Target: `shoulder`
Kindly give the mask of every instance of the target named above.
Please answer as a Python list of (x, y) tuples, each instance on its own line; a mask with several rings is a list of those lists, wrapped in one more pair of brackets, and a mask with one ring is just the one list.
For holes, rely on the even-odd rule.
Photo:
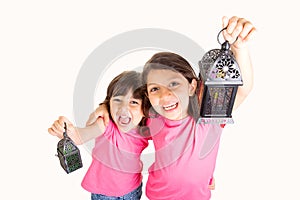
[(109, 120), (107, 125), (105, 125), (104, 120), (103, 118), (98, 118), (97, 121), (97, 123), (104, 135), (105, 134), (110, 133), (114, 131), (118, 130), (116, 126), (112, 120)]

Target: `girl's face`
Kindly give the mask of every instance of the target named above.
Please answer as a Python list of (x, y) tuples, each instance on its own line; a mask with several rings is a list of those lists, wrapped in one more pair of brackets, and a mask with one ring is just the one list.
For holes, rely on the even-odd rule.
[(110, 110), (112, 118), (115, 123), (120, 131), (125, 132), (127, 132), (132, 129), (137, 127), (137, 126), (144, 116), (143, 113), (141, 105), (142, 105), (142, 100), (140, 99), (136, 99), (132, 97), (132, 91), (129, 91), (127, 95), (123, 96), (115, 96), (110, 99)]
[(169, 119), (173, 120), (177, 120), (185, 118), (188, 114), (189, 96), (194, 95), (197, 84), (196, 80), (193, 80), (191, 84), (187, 80), (181, 73), (175, 72), (171, 70), (159, 69), (154, 69), (149, 72), (147, 79), (147, 88), (148, 96), (152, 106), (155, 110), (157, 112), (161, 115)]

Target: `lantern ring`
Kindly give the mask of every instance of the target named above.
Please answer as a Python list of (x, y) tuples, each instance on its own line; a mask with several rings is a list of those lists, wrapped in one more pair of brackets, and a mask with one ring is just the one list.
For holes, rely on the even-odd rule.
[[(226, 30), (228, 26), (227, 26), (221, 30), (218, 34), (217, 36), (217, 40), (220, 45), (222, 45), (222, 44), (219, 39), (219, 37), (222, 31)], [(231, 44), (229, 45), (233, 45), (238, 39), (238, 36), (235, 41)]]

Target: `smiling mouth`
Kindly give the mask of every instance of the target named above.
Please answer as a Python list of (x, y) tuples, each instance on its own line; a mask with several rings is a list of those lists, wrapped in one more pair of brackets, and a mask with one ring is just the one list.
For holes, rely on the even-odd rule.
[(169, 111), (175, 109), (178, 105), (178, 103), (173, 103), (175, 104), (166, 105), (168, 106), (163, 106), (163, 108), (165, 111)]

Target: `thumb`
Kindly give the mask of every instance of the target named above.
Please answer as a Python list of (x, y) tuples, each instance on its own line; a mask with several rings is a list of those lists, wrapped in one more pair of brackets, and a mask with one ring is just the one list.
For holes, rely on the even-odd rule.
[[(67, 129), (67, 133), (68, 135), (73, 134), (75, 126), (74, 128), (74, 126), (72, 122), (67, 118), (63, 116), (60, 116), (58, 120), (60, 125), (61, 125), (64, 130), (66, 128)], [(66, 122), (66, 127), (65, 125)]]
[(72, 125), (72, 124), (69, 119), (63, 116), (61, 116), (58, 118), (59, 124), (62, 124), (60, 125), (64, 126), (64, 122), (68, 125)]

